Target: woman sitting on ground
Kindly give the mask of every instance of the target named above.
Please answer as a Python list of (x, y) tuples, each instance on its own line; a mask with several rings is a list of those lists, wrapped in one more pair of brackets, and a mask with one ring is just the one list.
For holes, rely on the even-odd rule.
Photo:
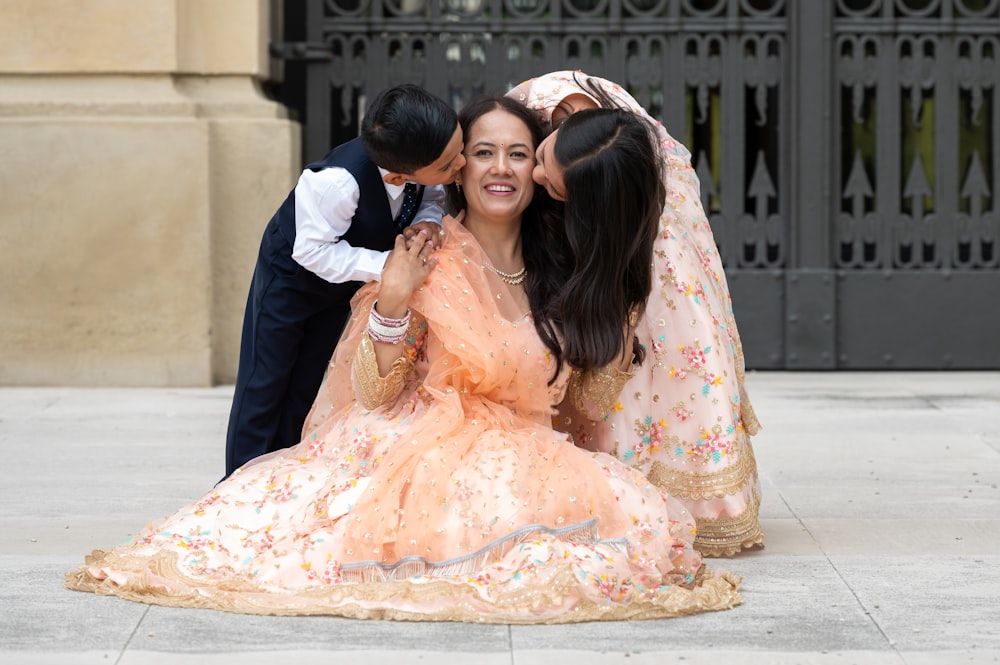
[[(680, 505), (612, 456), (584, 451), (551, 427), (552, 410), (569, 389), (583, 409), (602, 403), (633, 362), (629, 309), (642, 304), (615, 280), (604, 281), (624, 311), (581, 326), (572, 313), (574, 286), (564, 284), (560, 266), (575, 266), (546, 241), (561, 236), (579, 243), (572, 230), (544, 222), (531, 174), (541, 129), (533, 115), (511, 100), (491, 97), (468, 106), (461, 115), (467, 163), (461, 174), (465, 214), (445, 219), (442, 247), (432, 254), (423, 231), (407, 245), (400, 235), (379, 282), (362, 287), (301, 444), (252, 460), (199, 500), (110, 552), (98, 552), (68, 578), (69, 587), (151, 603), (267, 614), (335, 614), (349, 617), (520, 623), (663, 617), (731, 607), (740, 601), (735, 579), (706, 572), (692, 544), (694, 522)], [(618, 230), (620, 251), (607, 266), (637, 279), (636, 288), (648, 290), (649, 252), (662, 197), (656, 176), (656, 158), (645, 124), (632, 114), (601, 110), (566, 127), (561, 141), (584, 137), (598, 169), (606, 159), (635, 164), (634, 183), (614, 196), (629, 197), (638, 212)]]

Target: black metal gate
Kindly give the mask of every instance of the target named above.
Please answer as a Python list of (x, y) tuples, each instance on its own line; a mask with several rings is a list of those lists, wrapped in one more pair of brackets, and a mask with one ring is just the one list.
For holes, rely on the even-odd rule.
[(749, 367), (761, 369), (1000, 368), (1000, 216), (997, 212), (1000, 161), (1000, 0), (304, 0), (286, 0), (284, 42), (272, 44), (272, 52), (289, 61), (285, 100), (299, 107), (304, 123), (304, 159), (311, 160), (355, 134), (367, 95), (399, 82), (417, 82), (459, 106), (481, 92), (501, 92), (531, 76), (558, 69), (580, 69), (621, 83), (691, 151), (702, 185), (702, 197), (723, 256)]

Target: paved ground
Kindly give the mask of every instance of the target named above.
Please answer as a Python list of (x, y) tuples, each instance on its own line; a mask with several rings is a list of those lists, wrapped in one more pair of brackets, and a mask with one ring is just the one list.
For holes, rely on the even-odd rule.
[(750, 393), (766, 429), (754, 440), (764, 493), (762, 516), (768, 548), (733, 559), (709, 561), (744, 577), (744, 605), (731, 611), (663, 621), (522, 627), (353, 621), (333, 618), (275, 618), (153, 607), (63, 590), (62, 575), (92, 549), (119, 543), (150, 520), (193, 500), (217, 480), (223, 467), (223, 437), (231, 389), (0, 389), (0, 454), (3, 461), (0, 508), (0, 664), (109, 663), (302, 664), (340, 662), (403, 665), (418, 663), (533, 665), (768, 663), (869, 664), (1000, 663), (1000, 372), (985, 373), (756, 373), (749, 378)]

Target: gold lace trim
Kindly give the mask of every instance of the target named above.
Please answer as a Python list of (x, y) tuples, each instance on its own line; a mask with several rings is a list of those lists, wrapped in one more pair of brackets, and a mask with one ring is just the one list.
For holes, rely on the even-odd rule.
[(398, 397), (402, 390), (413, 363), (406, 352), (393, 363), (385, 377), (380, 376), (373, 343), (369, 335), (363, 334), (352, 364), (352, 373), (356, 394), (365, 409), (372, 410), (384, 404), (390, 403)]
[[(745, 431), (751, 436), (757, 435), (762, 426), (757, 417), (745, 387), (746, 376), (745, 371), (745, 358), (741, 340), (736, 331), (736, 354), (735, 363), (740, 401), (740, 415)], [(735, 332), (736, 329), (735, 320), (730, 320), (729, 324)]]
[(584, 416), (593, 420), (601, 420), (607, 416), (615, 406), (621, 392), (625, 385), (633, 376), (632, 365), (628, 371), (624, 371), (611, 364), (599, 370), (592, 370), (581, 372), (574, 370), (571, 376), (569, 385), (567, 389), (573, 405)]
[(757, 468), (752, 448), (745, 442), (734, 450), (733, 455), (737, 458), (734, 463), (719, 471), (685, 471), (674, 468), (658, 460), (654, 460), (647, 475), (648, 480), (658, 488), (682, 499), (695, 500), (706, 500), (735, 494), (743, 489), (757, 474)]
[[(460, 581), (446, 580), (345, 583), (290, 592), (270, 592), (243, 580), (197, 582), (178, 570), (176, 553), (163, 551), (153, 557), (124, 556), (95, 549), (83, 566), (65, 575), (66, 588), (118, 597), (138, 602), (171, 607), (200, 608), (259, 615), (332, 615), (352, 618), (427, 621), (453, 621), (506, 624), (559, 624), (601, 620), (623, 620), (665, 618), (732, 608), (743, 601), (738, 590), (742, 579), (723, 571), (712, 573), (703, 568), (691, 588), (671, 584), (649, 594), (634, 593), (627, 604), (581, 597), (576, 573), (569, 563), (558, 568), (542, 584), (497, 590), (485, 598), (474, 585)], [(95, 578), (88, 570), (113, 569), (115, 580)]]
[(741, 379), (739, 382), (740, 408), (740, 415), (744, 428), (748, 435), (753, 436), (759, 433), (762, 426), (758, 419), (747, 392), (744, 384)]
[(730, 518), (704, 519), (696, 518), (697, 532), (693, 547), (705, 556), (714, 557), (724, 556), (728, 557), (747, 549), (752, 549), (764, 546), (764, 536), (759, 524), (760, 496), (755, 489), (752, 493), (746, 510), (738, 516)]

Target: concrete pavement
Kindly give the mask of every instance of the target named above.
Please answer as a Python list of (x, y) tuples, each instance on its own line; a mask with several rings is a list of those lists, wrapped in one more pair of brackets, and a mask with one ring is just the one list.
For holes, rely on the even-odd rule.
[(775, 663), (861, 664), (996, 663), (1000, 655), (1000, 372), (960, 373), (750, 373), (749, 391), (765, 429), (754, 441), (763, 489), (762, 521), (767, 539), (766, 550), (707, 563), (743, 576), (744, 605), (730, 611), (659, 621), (548, 626), (490, 626), (438, 623), (399, 623), (318, 617), (261, 617), (148, 606), (64, 590), (61, 577), (92, 549), (121, 543), (146, 523), (194, 499), (219, 479), (223, 466), (224, 431), (232, 388), (148, 389), (0, 388), (0, 602), (0, 664), (110, 663), (300, 664), (342, 662), (402, 665), (421, 663), (536, 665)]

